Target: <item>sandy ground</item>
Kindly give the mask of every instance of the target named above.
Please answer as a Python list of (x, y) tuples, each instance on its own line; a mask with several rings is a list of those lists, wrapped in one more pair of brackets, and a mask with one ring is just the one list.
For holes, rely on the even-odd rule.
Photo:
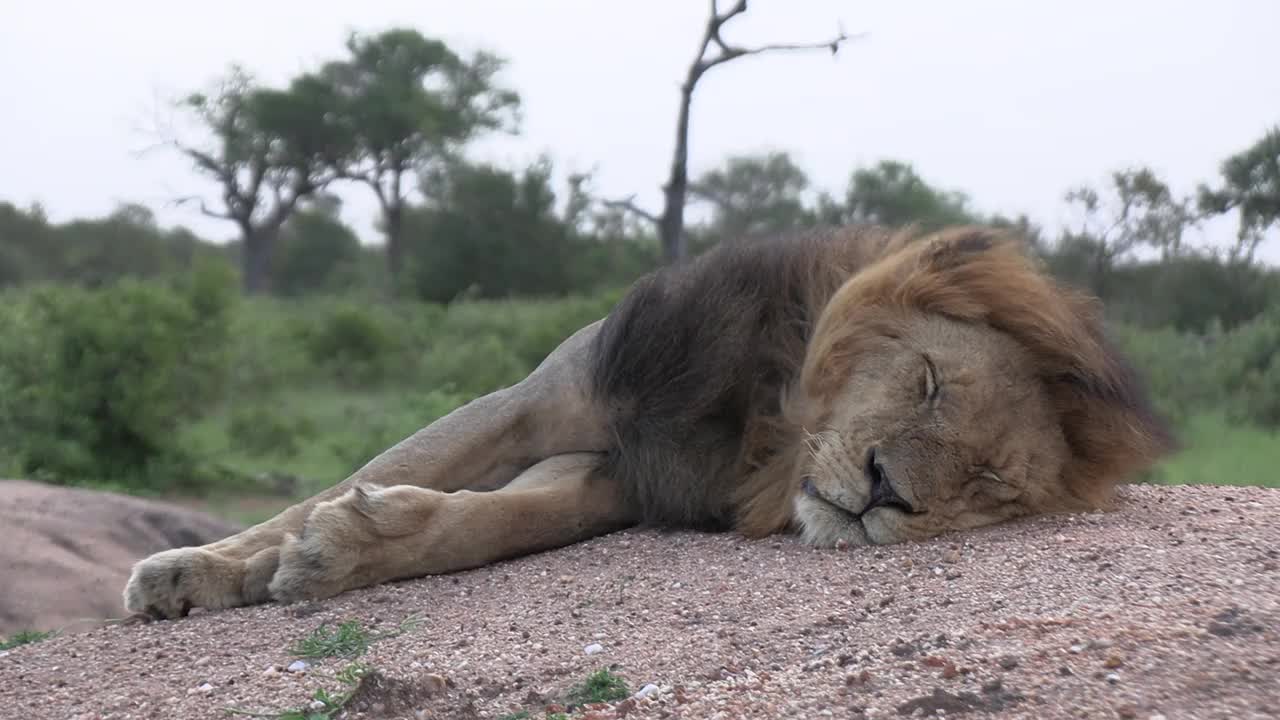
[(19, 648), (0, 657), (0, 716), (7, 718), (228, 718), (227, 707), (268, 713), (307, 705), (316, 689), (342, 690), (333, 676), (349, 661), (330, 657), (291, 673), (289, 646), (321, 624), (354, 619), (388, 631), (415, 614), (419, 625), (373, 644), (359, 660), (373, 669), (341, 718), (496, 718), (525, 709), (538, 719), (591, 671), (608, 667), (645, 696), (596, 706), (567, 707), (572, 718), (821, 718), (923, 717), (1280, 718), (1280, 491), (1249, 488), (1127, 488), (1120, 511), (1022, 522), (913, 545), (818, 551), (788, 538), (751, 542), (732, 536), (632, 531), (479, 570), (356, 591), (323, 603), (199, 613), (180, 621), (108, 627)]

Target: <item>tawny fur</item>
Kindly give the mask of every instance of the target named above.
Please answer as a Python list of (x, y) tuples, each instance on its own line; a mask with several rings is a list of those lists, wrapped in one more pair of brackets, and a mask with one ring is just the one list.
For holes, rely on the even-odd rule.
[(124, 593), (128, 608), (158, 617), (181, 617), (193, 606), (214, 608), (321, 597), (389, 580), (454, 571), (551, 548), (639, 523), (733, 531), (752, 537), (795, 531), (814, 544), (903, 542), (1038, 513), (1101, 507), (1112, 487), (1173, 449), (1168, 433), (1150, 411), (1138, 379), (1106, 338), (1097, 301), (1052, 281), (1013, 235), (987, 228), (958, 228), (931, 234), (873, 228), (840, 228), (724, 245), (687, 266), (665, 269), (640, 281), (610, 316), (572, 336), (524, 381), (462, 407), (380, 455), (346, 481), (245, 532), (214, 545), (168, 551), (139, 562)]

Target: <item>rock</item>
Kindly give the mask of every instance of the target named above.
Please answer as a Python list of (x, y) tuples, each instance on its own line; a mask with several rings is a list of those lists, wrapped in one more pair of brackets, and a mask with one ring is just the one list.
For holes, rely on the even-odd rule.
[(1018, 657), (1011, 655), (1006, 655), (1001, 657), (998, 661), (999, 666), (1003, 669), (1007, 670), (1011, 670), (1017, 667), (1019, 663)]
[(918, 650), (914, 645), (903, 641), (900, 641), (891, 647), (892, 654), (901, 658), (907, 658), (915, 655)]
[(447, 687), (448, 682), (446, 678), (438, 674), (428, 673), (423, 676), (422, 681), (423, 688), (428, 694), (433, 695), (443, 692)]
[(650, 682), (640, 689), (633, 697), (641, 699), (655, 693), (659, 690), (658, 686)]
[(953, 564), (959, 562), (960, 558), (960, 553), (953, 549), (943, 553), (942, 560), (945, 563)]
[(593, 655), (604, 651), (604, 647), (599, 643), (593, 643), (588, 645), (584, 648), (584, 652), (588, 655)]
[(29, 628), (53, 628), (79, 623), (88, 618), (102, 619), (126, 616), (121, 592), (136, 561), (158, 551), (213, 542), (240, 530), (239, 526), (176, 504), (107, 492), (17, 480), (0, 480), (0, 525), (5, 531), (4, 543), (0, 547), (0, 566), (6, 587), (21, 587), (22, 593), (0, 593), (0, 638)]
[(1113, 654), (1108, 656), (1104, 662), (1104, 667), (1110, 669), (1115, 669), (1121, 667), (1123, 664), (1123, 660), (1120, 656)]
[(288, 672), (293, 673), (305, 672), (310, 666), (305, 660), (295, 660), (286, 668)]

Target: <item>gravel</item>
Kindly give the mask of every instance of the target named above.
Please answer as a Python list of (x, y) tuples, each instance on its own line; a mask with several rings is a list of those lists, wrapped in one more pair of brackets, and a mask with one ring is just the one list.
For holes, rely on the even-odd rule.
[[(1280, 709), (1280, 491), (1252, 487), (1127, 487), (1118, 511), (1035, 519), (904, 546), (815, 550), (789, 537), (750, 541), (730, 535), (635, 530), (457, 575), (421, 579), (355, 591), (325, 602), (196, 613), (183, 621), (109, 626), (14, 649), (0, 659), (0, 716), (19, 718), (228, 718), (227, 707), (259, 712), (309, 707), (317, 689), (342, 690), (335, 677), (349, 659), (313, 659), (306, 672), (290, 673), (289, 646), (321, 625), (355, 619), (385, 634), (358, 659), (372, 669), (340, 718), (498, 718), (524, 709), (539, 719), (546, 708), (567, 710), (574, 718), (895, 718), (904, 717), (1025, 718), (1276, 718)], [(603, 667), (626, 679), (630, 698), (595, 705), (563, 707), (569, 689)], [(395, 633), (409, 616), (418, 623)]]

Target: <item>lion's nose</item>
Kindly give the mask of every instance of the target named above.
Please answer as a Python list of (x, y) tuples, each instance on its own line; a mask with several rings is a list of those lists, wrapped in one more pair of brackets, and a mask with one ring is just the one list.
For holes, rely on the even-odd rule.
[(908, 513), (913, 512), (912, 506), (895, 491), (892, 480), (885, 466), (877, 449), (873, 447), (869, 450), (866, 465), (866, 471), (871, 483), (870, 499), (865, 512), (877, 507), (886, 507), (895, 508)]

